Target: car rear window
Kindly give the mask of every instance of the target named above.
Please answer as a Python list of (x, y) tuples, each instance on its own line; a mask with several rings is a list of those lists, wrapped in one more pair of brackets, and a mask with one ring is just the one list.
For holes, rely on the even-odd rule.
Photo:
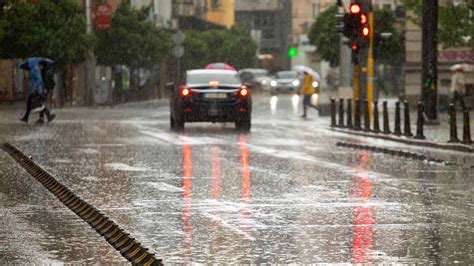
[(241, 84), (241, 82), (238, 76), (239, 75), (234, 72), (232, 72), (228, 74), (226, 73), (218, 73), (220, 74), (212, 73), (192, 73), (187, 75), (187, 83), (190, 84), (207, 84), (211, 81), (216, 81), (220, 83), (221, 84), (233, 85), (237, 85)]

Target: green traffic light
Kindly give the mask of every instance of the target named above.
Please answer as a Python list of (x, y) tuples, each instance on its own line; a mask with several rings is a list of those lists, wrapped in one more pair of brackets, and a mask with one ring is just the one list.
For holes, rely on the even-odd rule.
[(298, 53), (298, 50), (294, 47), (290, 47), (290, 49), (288, 51), (288, 55), (290, 58), (294, 58)]

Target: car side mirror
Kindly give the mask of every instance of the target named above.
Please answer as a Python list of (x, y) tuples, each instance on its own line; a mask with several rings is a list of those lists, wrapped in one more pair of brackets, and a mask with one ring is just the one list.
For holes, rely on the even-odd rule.
[(169, 91), (174, 91), (175, 89), (175, 84), (173, 82), (169, 82), (165, 84), (165, 89), (167, 89)]

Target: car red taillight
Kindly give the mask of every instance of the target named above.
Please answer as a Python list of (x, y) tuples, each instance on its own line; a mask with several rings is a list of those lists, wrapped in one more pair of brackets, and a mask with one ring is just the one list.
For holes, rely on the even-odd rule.
[(246, 97), (247, 97), (249, 93), (249, 91), (247, 87), (246, 86), (242, 86), (239, 94), (241, 95), (239, 96)]
[(183, 96), (187, 96), (191, 93), (190, 92), (189, 88), (182, 88), (181, 91), (181, 95)]

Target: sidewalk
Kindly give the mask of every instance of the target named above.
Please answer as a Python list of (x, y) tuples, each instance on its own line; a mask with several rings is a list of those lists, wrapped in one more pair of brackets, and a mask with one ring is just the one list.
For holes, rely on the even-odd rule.
[[(438, 115), (439, 125), (424, 125), (424, 134), (427, 140), (444, 143), (447, 143), (450, 137), (450, 131), (449, 116), (447, 112), (439, 112)], [(398, 99), (390, 98), (386, 99), (379, 99), (379, 111), (380, 123), (381, 131), (383, 128), (383, 115), (382, 102), (387, 101), (389, 116), (390, 125), (390, 129), (393, 133), (395, 124), (394, 125), (395, 117), (395, 104)], [(458, 109), (456, 119), (458, 138), (462, 141), (463, 133), (463, 114)], [(417, 110), (413, 108), (410, 111), (410, 117), (411, 131), (415, 136), (417, 127)], [(404, 127), (404, 109), (403, 104), (400, 104), (401, 114), (401, 128), (403, 133)], [(471, 110), (470, 115), (470, 119), (471, 137), (473, 137), (474, 118), (474, 114)]]
[[(450, 136), (450, 126), (448, 112), (438, 113), (438, 118), (439, 124), (435, 125), (424, 125), (423, 129), (425, 138), (424, 140), (415, 139), (417, 128), (417, 110), (410, 110), (410, 130), (413, 136), (409, 137), (403, 135), (404, 131), (404, 107), (402, 103), (400, 106), (400, 126), (402, 134), (400, 137), (393, 134), (395, 126), (395, 104), (398, 99), (390, 99), (380, 99), (378, 106), (380, 131), (383, 131), (383, 102), (387, 101), (389, 117), (389, 125), (391, 134), (376, 133), (364, 131), (364, 116), (361, 117), (361, 124), (362, 130), (357, 131), (352, 129), (337, 127), (339, 123), (338, 104), (336, 107), (336, 126), (332, 130), (349, 134), (397, 142), (424, 147), (428, 147), (442, 149), (468, 152), (470, 153), (474, 152), (474, 144), (468, 145), (460, 143), (448, 143)], [(463, 114), (458, 110), (456, 119), (457, 129), (457, 137), (461, 142), (463, 139)], [(473, 137), (474, 115), (471, 111), (470, 116), (470, 122), (471, 140)], [(344, 113), (344, 125), (347, 125), (347, 113)], [(369, 129), (373, 130), (374, 122), (372, 117)]]

